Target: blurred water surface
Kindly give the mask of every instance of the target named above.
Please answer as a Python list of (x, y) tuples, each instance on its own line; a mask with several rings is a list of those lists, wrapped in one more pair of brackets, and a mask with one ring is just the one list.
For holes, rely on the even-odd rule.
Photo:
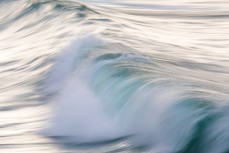
[[(225, 0), (188, 0), (184, 1), (174, 0), (147, 0), (139, 1), (127, 0), (123, 1), (119, 0), (87, 0), (83, 1), (71, 0), (1, 0), (0, 6), (0, 153), (32, 153), (109, 152), (159, 152), (168, 153), (177, 152), (224, 153), (228, 151), (229, 127), (228, 121), (229, 117), (228, 107), (229, 93), (229, 2)], [(109, 141), (95, 141), (88, 143), (81, 143), (60, 138), (51, 138), (39, 133), (52, 122), (53, 108), (48, 97), (54, 93), (59, 92), (59, 98), (65, 100), (55, 100), (51, 102), (65, 103), (72, 96), (71, 102), (80, 100), (73, 96), (80, 88), (70, 86), (74, 80), (70, 77), (75, 75), (79, 69), (83, 69), (82, 75), (95, 96), (99, 97), (108, 120), (115, 120), (115, 124), (121, 124), (120, 128), (131, 132), (123, 134), (118, 133), (116, 137), (109, 136)], [(50, 136), (65, 136), (62, 132), (69, 127), (74, 127), (73, 131), (78, 131), (77, 126), (69, 122), (61, 122), (59, 118), (69, 118), (69, 114), (62, 113), (53, 119), (58, 122), (52, 128), (64, 130)], [(84, 125), (90, 126), (97, 123), (93, 128), (99, 128), (103, 130), (102, 126), (104, 119), (99, 119)], [(77, 112), (63, 104), (61, 112)], [(137, 136), (133, 143), (124, 136), (141, 135)], [(153, 114), (157, 109), (163, 111), (165, 115), (159, 113)], [(142, 150), (141, 146), (152, 146), (157, 146)], [(92, 116), (97, 116), (97, 110), (90, 112)], [(81, 119), (89, 120), (90, 114), (88, 119), (83, 117), (79, 119), (81, 125)], [(68, 127), (57, 127), (64, 123)], [(83, 116), (91, 111), (86, 109), (87, 113), (78, 115)], [(72, 106), (77, 107), (78, 103)], [(85, 51), (89, 47), (89, 51)]]

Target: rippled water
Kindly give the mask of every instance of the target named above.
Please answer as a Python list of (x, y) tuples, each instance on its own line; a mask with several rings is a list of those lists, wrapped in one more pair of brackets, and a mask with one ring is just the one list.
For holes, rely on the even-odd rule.
[(229, 99), (229, 2), (225, 0), (216, 1), (212, 0), (189, 0), (185, 1), (171, 0), (152, 1), (148, 0), (139, 1), (121, 0), (108, 1), (92, 0), (79, 1), (70, 0), (1, 0), (0, 6), (0, 152), (7, 153), (34, 153), (107, 152), (151, 152), (170, 153), (174, 152), (185, 153), (228, 153), (229, 127), (228, 121), (229, 117), (228, 103)]

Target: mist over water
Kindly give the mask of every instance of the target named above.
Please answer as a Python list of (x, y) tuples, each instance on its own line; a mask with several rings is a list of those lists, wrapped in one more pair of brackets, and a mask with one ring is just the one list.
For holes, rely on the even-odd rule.
[(111, 0), (107, 1), (97, 0), (78, 1), (74, 0), (9, 0), (0, 1), (0, 145), (0, 152), (9, 153), (21, 153), (34, 152), (39, 153), (124, 152), (181, 153), (225, 153), (229, 151), (228, 143), (229, 135), (229, 109), (229, 56), (228, 52), (229, 44), (229, 3), (224, 0), (217, 1), (209, 0), (198, 1), (194, 0), (183, 1), (173, 0), (149, 1)]

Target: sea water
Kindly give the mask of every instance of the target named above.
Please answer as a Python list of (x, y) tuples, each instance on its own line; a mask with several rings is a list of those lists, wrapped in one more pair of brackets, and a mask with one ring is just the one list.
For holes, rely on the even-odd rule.
[(81, 0), (1, 0), (0, 6), (0, 153), (80, 153), (84, 152), (101, 153), (109, 152), (158, 153), (225, 153), (229, 151), (229, 52), (229, 3), (225, 0), (189, 0), (185, 1), (171, 0), (145, 0), (141, 1), (133, 0)]

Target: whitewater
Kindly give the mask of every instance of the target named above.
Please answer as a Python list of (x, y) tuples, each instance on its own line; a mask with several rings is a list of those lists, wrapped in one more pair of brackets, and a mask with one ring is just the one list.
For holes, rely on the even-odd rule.
[(229, 153), (229, 50), (229, 3), (225, 0), (189, 0), (185, 1), (171, 0), (151, 1), (110, 0), (4, 0), (0, 2), (0, 146), (0, 153), (82, 153), (86, 152), (99, 153), (207, 153)]

